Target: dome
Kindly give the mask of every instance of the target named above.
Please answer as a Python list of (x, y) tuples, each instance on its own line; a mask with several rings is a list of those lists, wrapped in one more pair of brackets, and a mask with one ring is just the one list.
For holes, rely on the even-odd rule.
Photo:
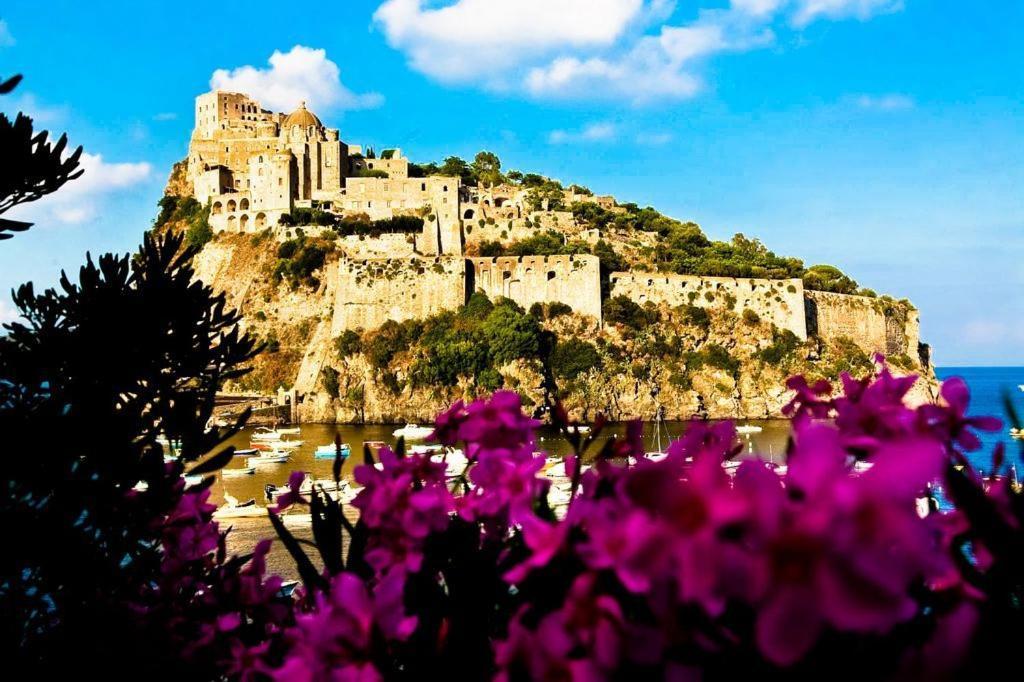
[(304, 100), (296, 110), (287, 116), (282, 123), (282, 128), (288, 128), (292, 126), (298, 126), (303, 128), (307, 128), (311, 126), (318, 128), (322, 128), (323, 126), (320, 120), (311, 112), (306, 109)]

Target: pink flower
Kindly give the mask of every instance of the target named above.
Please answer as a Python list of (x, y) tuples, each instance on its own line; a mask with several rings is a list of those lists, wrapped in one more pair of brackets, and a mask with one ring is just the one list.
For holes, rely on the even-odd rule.
[(981, 442), (971, 429), (982, 431), (993, 432), (1001, 430), (1003, 425), (1001, 420), (991, 417), (966, 417), (970, 401), (970, 393), (965, 381), (958, 377), (953, 377), (942, 383), (941, 394), (946, 406), (931, 404), (922, 406), (917, 412), (924, 426), (938, 437), (947, 439), (954, 442), (967, 452), (978, 450), (981, 446)]
[(352, 503), (361, 513), (361, 520), (369, 530), (367, 561), (381, 574), (396, 565), (415, 573), (421, 567), (423, 543), (431, 533), (447, 527), (453, 504), (451, 495), (444, 485), (444, 465), (431, 462), (427, 455), (411, 455), (399, 459), (388, 447), (380, 451), (381, 470), (369, 465), (358, 466), (355, 471), (355, 479), (364, 486)]
[(284, 634), (289, 647), (282, 666), (274, 672), (274, 680), (379, 680), (383, 678), (373, 662), (371, 647), (376, 632), (388, 642), (407, 640), (415, 628), (416, 620), (404, 615), (401, 595), (405, 576), (399, 572), (384, 578), (375, 593), (371, 594), (361, 579), (352, 574), (344, 572), (332, 577), (328, 594), (316, 593), (311, 611), (297, 615), (295, 625)]
[(829, 425), (811, 423), (798, 426), (784, 493), (777, 485), (749, 491), (748, 486), (765, 486), (766, 478), (738, 477), (738, 485), (757, 503), (758, 544), (763, 550), (765, 586), (758, 611), (756, 634), (758, 647), (768, 659), (780, 665), (791, 665), (808, 652), (826, 627), (858, 633), (884, 633), (915, 615), (918, 607), (909, 589), (916, 582), (944, 573), (947, 560), (928, 525), (915, 514), (914, 497), (941, 472), (945, 454), (938, 442), (922, 438), (880, 445), (873, 456), (874, 467), (861, 476), (850, 476), (842, 443), (843, 434)]

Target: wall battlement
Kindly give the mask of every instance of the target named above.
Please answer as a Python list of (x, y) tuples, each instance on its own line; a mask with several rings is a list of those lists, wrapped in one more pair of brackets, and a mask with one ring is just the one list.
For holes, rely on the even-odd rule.
[(468, 273), (471, 278), (467, 283), (468, 292), (479, 290), (492, 299), (504, 296), (527, 308), (536, 303), (562, 302), (571, 306), (575, 312), (591, 316), (597, 321), (601, 320), (600, 262), (598, 257), (590, 255), (556, 255), (552, 256), (524, 256), (480, 257), (468, 259)]
[(610, 275), (611, 296), (623, 295), (641, 305), (649, 301), (657, 304), (664, 303), (670, 306), (690, 305), (706, 308), (726, 309), (738, 313), (749, 308), (762, 319), (772, 323), (781, 329), (788, 329), (801, 339), (807, 339), (807, 332), (803, 284), (800, 279), (771, 280), (636, 272), (617, 272)]

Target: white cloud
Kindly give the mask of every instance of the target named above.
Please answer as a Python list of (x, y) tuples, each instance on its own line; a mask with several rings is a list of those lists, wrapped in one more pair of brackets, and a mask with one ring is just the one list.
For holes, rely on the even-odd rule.
[(6, 21), (1, 19), (0, 20), (0, 47), (8, 47), (13, 46), (17, 43), (12, 34)]
[(879, 14), (896, 12), (903, 9), (903, 0), (796, 0), (796, 7), (792, 21), (797, 27), (804, 26), (819, 18), (838, 19), (853, 17), (863, 21)]
[(176, 120), (178, 116), (178, 114), (174, 112), (161, 112), (153, 115), (153, 120), (161, 122)]
[(291, 112), (304, 100), (313, 111), (350, 110), (377, 107), (384, 101), (379, 93), (355, 94), (340, 81), (340, 71), (336, 63), (327, 58), (325, 50), (296, 45), (288, 52), (275, 51), (268, 60), (269, 68), (260, 68), (248, 65), (229, 70), (217, 69), (210, 78), (210, 88), (247, 93), (256, 98), (263, 106), (276, 111)]
[(535, 98), (625, 101), (637, 105), (659, 101), (689, 98), (701, 91), (700, 62), (720, 53), (749, 51), (774, 44), (777, 30), (791, 32), (819, 19), (868, 18), (876, 14), (901, 9), (903, 0), (733, 0), (724, 8), (697, 9), (696, 20), (671, 22), (677, 3), (672, 0), (384, 0), (373, 16), (392, 46), (404, 52), (413, 68), (442, 82), (471, 84), (506, 93), (525, 93)]
[(555, 130), (550, 133), (548, 137), (549, 143), (558, 144), (585, 142), (607, 141), (615, 138), (617, 134), (617, 127), (611, 122), (598, 122), (589, 124), (577, 131)]
[[(12, 322), (20, 317), (13, 304), (4, 296), (0, 296), (0, 325), (7, 323)], [(0, 335), (3, 335), (5, 330), (0, 326)]]
[(34, 94), (27, 92), (17, 96), (9, 105), (4, 99), (0, 99), (0, 103), (4, 105), (4, 110), (11, 115), (21, 112), (31, 117), (36, 124), (46, 126), (57, 124), (65, 121), (68, 116), (68, 107), (61, 105), (52, 106), (41, 103)]
[(513, 2), (486, 0), (460, 0), (442, 7), (427, 8), (423, 0), (386, 0), (375, 13), (373, 18), (383, 29), (389, 44), (407, 53), (414, 68), (433, 77), (447, 81), (459, 81), (492, 76), (495, 72), (561, 49), (605, 47), (613, 45), (645, 10), (663, 11), (667, 3), (663, 1), (645, 5), (644, 0), (517, 0)]
[(873, 95), (863, 94), (854, 96), (853, 101), (859, 108), (871, 110), (886, 111), (895, 111), (908, 110), (915, 107), (915, 103), (914, 99), (907, 95), (892, 93), (893, 94)]
[(669, 143), (674, 139), (674, 135), (669, 132), (642, 132), (637, 134), (636, 141), (639, 144), (649, 146), (661, 146)]
[(54, 220), (62, 223), (73, 224), (85, 222), (97, 216), (107, 196), (140, 184), (150, 177), (152, 169), (150, 164), (145, 162), (125, 163), (107, 163), (100, 154), (82, 153), (80, 167), (85, 171), (81, 176), (67, 183), (55, 193), (48, 195), (37, 201), (17, 207), (10, 212), (12, 218), (41, 223)]

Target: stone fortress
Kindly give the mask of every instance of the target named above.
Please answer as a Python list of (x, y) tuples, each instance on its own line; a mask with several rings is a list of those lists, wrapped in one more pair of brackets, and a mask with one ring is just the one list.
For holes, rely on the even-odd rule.
[[(333, 292), (332, 337), (348, 329), (374, 329), (386, 321), (418, 318), (462, 305), (474, 291), (507, 297), (528, 308), (532, 303), (562, 302), (601, 325), (602, 295), (598, 257), (590, 255), (480, 258), (467, 255), (467, 248), (486, 239), (509, 242), (535, 235), (537, 227), (553, 228), (565, 236), (596, 243), (601, 233), (576, 224), (571, 212), (529, 209), (526, 189), (513, 185), (466, 187), (458, 176), (410, 177), (410, 163), (398, 149), (384, 150), (379, 157), (343, 141), (337, 129), (329, 129), (302, 103), (290, 114), (270, 112), (245, 94), (215, 91), (196, 98), (194, 129), (188, 151), (186, 181), (196, 199), (210, 208), (209, 222), (215, 232), (270, 232), (284, 241), (294, 228), (281, 222), (298, 208), (321, 209), (343, 218), (358, 216), (375, 220), (404, 216), (422, 217), (423, 229), (416, 234), (345, 235), (337, 241), (342, 257), (325, 275)], [(895, 315), (875, 298), (805, 291), (802, 281), (690, 276), (636, 271), (610, 274), (610, 296), (625, 296), (642, 305), (646, 302), (728, 308), (739, 314), (749, 308), (762, 319), (805, 340), (810, 332), (825, 340), (847, 336), (868, 352), (904, 354), (927, 365), (926, 347), (919, 345), (918, 312)], [(566, 190), (564, 203), (593, 202), (608, 210), (623, 210), (611, 196), (598, 197)], [(308, 235), (324, 228), (303, 226)]]

